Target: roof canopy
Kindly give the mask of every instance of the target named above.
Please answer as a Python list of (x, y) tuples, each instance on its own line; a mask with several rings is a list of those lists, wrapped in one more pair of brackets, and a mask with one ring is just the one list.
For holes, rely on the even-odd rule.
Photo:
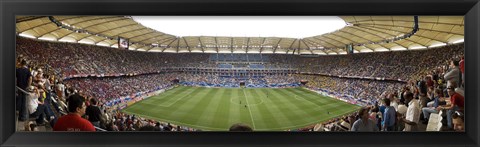
[(425, 48), (454, 43), (464, 38), (464, 16), (418, 16), (419, 30), (414, 34), (408, 37), (402, 37), (412, 32), (414, 25), (414, 16), (339, 16), (349, 24), (340, 30), (330, 33), (298, 39), (298, 38), (263, 37), (237, 37), (215, 36), (190, 36), (178, 37), (173, 34), (168, 34), (148, 28), (138, 23), (128, 16), (17, 16), (16, 27), (17, 35), (46, 40), (84, 43), (105, 46), (117, 47), (117, 37), (129, 39), (131, 50), (159, 52), (175, 52), (179, 53), (186, 52), (223, 53), (275, 53), (282, 54), (286, 53), (305, 54), (345, 54), (345, 46), (353, 43), (355, 52), (393, 51)]

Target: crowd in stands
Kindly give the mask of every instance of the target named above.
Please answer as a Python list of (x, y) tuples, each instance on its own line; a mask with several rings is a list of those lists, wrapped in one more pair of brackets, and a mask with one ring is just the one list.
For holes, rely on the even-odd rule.
[[(401, 79), (408, 82), (357, 79), (314, 75), (278, 75), (244, 79), (246, 84), (263, 85), (297, 83), (301, 80), (309, 81), (305, 86), (314, 90), (324, 90), (340, 95), (345, 95), (365, 100), (369, 102), (358, 112), (328, 121), (319, 125), (326, 130), (349, 130), (360, 131), (365, 130), (374, 131), (378, 130), (387, 131), (415, 131), (415, 126), (421, 121), (428, 122), (428, 114), (445, 111), (448, 129), (460, 131), (464, 129), (457, 119), (462, 119), (464, 103), (464, 73), (463, 44), (458, 44), (427, 50), (372, 53), (364, 53), (349, 55), (327, 56), (312, 58), (290, 55), (265, 55), (264, 59), (268, 59), (269, 63), (262, 64), (267, 68), (296, 68), (304, 72), (321, 73), (325, 75), (371, 77), (377, 77), (391, 79)], [(202, 83), (227, 86), (238, 87), (239, 79), (234, 77), (224, 77), (216, 75), (189, 74), (185, 73), (147, 74), (157, 72), (159, 68), (170, 67), (217, 67), (216, 63), (209, 62), (209, 54), (188, 54), (154, 53), (130, 51), (80, 44), (47, 42), (17, 37), (17, 69), (16, 73), (17, 87), (17, 110), (19, 114), (19, 120), (25, 121), (31, 117), (38, 117), (37, 124), (44, 124), (44, 118), (48, 121), (59, 120), (61, 115), (55, 114), (62, 103), (70, 113), (82, 114), (83, 106), (77, 103), (86, 103), (86, 107), (95, 101), (106, 119), (97, 126), (108, 130), (121, 131), (141, 130), (142, 126), (155, 126), (153, 130), (164, 130), (189, 131), (193, 129), (160, 122), (153, 122), (147, 119), (125, 114), (105, 107), (104, 103), (109, 99), (170, 86), (173, 79), (178, 79), (182, 82), (189, 82), (195, 85)], [(74, 75), (104, 75), (127, 74), (132, 73), (137, 74), (133, 76), (63, 79)], [(70, 107), (70, 102), (66, 99), (75, 94), (81, 95), (80, 101)], [(358, 128), (360, 123), (370, 126), (372, 121), (377, 128)], [(394, 128), (386, 119), (388, 114), (389, 119), (394, 114)], [(299, 130), (317, 130), (310, 126)], [(391, 113), (392, 108), (396, 113)]]
[(239, 87), (242, 82), (244, 83), (246, 87), (293, 87), (300, 86), (299, 81), (295, 76), (276, 75), (254, 76), (220, 76), (217, 74), (196, 74), (182, 73), (177, 76), (181, 84), (188, 86), (198, 86), (221, 87)]
[(442, 68), (443, 72), (448, 66), (448, 61), (457, 56), (463, 53), (463, 44), (456, 44), (438, 48), (426, 50), (410, 51), (381, 52), (377, 53), (361, 53), (350, 55), (324, 56), (317, 58), (295, 58), (294, 63), (299, 63), (296, 65), (300, 66), (301, 71), (307, 72), (327, 74), (341, 76), (376, 77), (390, 79), (400, 79), (404, 80), (417, 79), (436, 68)]
[(175, 74), (170, 73), (168, 74), (152, 74), (133, 76), (114, 77), (98, 78), (78, 78), (66, 80), (64, 83), (69, 87), (74, 87), (81, 91), (78, 91), (88, 97), (93, 97), (101, 101), (101, 102), (105, 102), (114, 98), (118, 98), (135, 94), (139, 92), (143, 92), (152, 91), (161, 88), (167, 87), (172, 85), (172, 80), (176, 79), (175, 78)]
[(344, 95), (345, 98), (352, 97), (364, 100), (367, 102), (372, 102), (369, 104), (375, 103), (380, 95), (387, 91), (394, 91), (400, 88), (404, 84), (400, 82), (390, 81), (379, 81), (375, 80), (359, 79), (343, 78), (326, 76), (312, 75), (297, 75), (299, 80), (300, 79), (308, 81), (306, 87), (314, 89), (320, 89), (325, 90), (335, 95)]

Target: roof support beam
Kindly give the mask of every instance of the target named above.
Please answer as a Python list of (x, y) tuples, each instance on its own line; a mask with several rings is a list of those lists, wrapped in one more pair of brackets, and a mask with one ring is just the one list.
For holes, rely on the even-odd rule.
[[(410, 22), (414, 23), (414, 21), (400, 20), (366, 20), (362, 21), (356, 21), (356, 24), (366, 24), (364, 23), (357, 23), (360, 22), (366, 22), (379, 21), (398, 22)], [(418, 23), (436, 24), (454, 25), (463, 26), (465, 25), (462, 24), (455, 24), (451, 23), (437, 22), (439, 21), (435, 22), (432, 22), (418, 21)]]
[[(91, 35), (82, 37), (83, 38), (80, 38), (77, 40), (81, 40), (88, 37), (93, 36), (92, 33)], [(91, 25), (85, 28), (84, 30), (86, 30), (86, 28), (87, 28), (98, 25), (100, 24), (94, 24), (96, 25)], [(105, 23), (111, 22), (118, 21), (118, 18), (117, 20), (104, 22)], [(125, 19), (124, 17), (122, 20)], [(102, 24), (104, 23), (99, 23)], [(57, 30), (58, 30), (58, 29), (57, 28)], [(98, 34), (98, 33), (97, 32), (97, 34)]]
[[(289, 49), (290, 51), (292, 48), (292, 47), (297, 40), (296, 38), (291, 44), (287, 50), (287, 53)], [(293, 52), (294, 54), (295, 49)]]
[[(173, 38), (167, 38), (162, 41), (164, 42), (158, 43), (160, 45), (169, 41), (173, 39), (176, 39), (172, 37)], [(163, 51), (162, 50), (162, 52), (163, 52)]]
[[(163, 36), (168, 34), (160, 34), (162, 35), (157, 35), (150, 37), (147, 38), (143, 40), (135, 41), (137, 42), (141, 42), (153, 39), (156, 39), (158, 37)], [(149, 32), (148, 34), (150, 34)]]
[[(371, 41), (369, 39), (355, 34), (345, 31), (340, 30), (340, 32), (346, 33), (360, 38), (367, 41), (367, 42)], [(378, 43), (378, 45), (386, 49), (389, 49), (390, 51), (390, 49), (384, 46), (380, 43)], [(365, 44), (367, 44), (366, 42)]]
[(162, 53), (163, 52), (168, 48), (169, 48), (171, 44), (177, 40), (179, 39), (177, 38), (174, 39), (174, 40), (170, 42), (167, 46), (162, 49)]
[(301, 48), (301, 39), (299, 39), (298, 42), (297, 54), (300, 54)]
[[(447, 42), (439, 40), (429, 37), (421, 35), (418, 33), (417, 33), (412, 36), (415, 36), (425, 38), (432, 40), (433, 40), (443, 43), (447, 43)], [(395, 30), (398, 32), (399, 32), (406, 34), (411, 32), (399, 31), (401, 30)], [(365, 27), (360, 27), (362, 28), (367, 28)], [(379, 28), (377, 27), (372, 27), (375, 28)], [(357, 26), (359, 27), (361, 26)]]
[[(30, 30), (34, 28), (47, 25), (52, 23), (54, 24), (56, 24), (51, 21), (48, 21), (48, 22), (33, 26), (32, 26), (28, 28), (23, 30), (22, 32), (24, 32), (28, 30)], [(77, 17), (72, 17), (63, 19), (61, 20), (56, 20), (60, 22), (63, 21), (72, 19), (84, 17), (89, 17), (87, 16), (75, 16)], [(47, 19), (49, 19), (48, 16)]]
[[(301, 39), (301, 43), (302, 42), (306, 45), (307, 49), (312, 53), (310, 54), (314, 54), (312, 50), (307, 44), (304, 40), (306, 39)], [(311, 44), (311, 45), (315, 46), (312, 44)], [(308, 40), (307, 39), (307, 41), (308, 41)]]
[(28, 16), (30, 17), (25, 17), (20, 19), (16, 19), (16, 23), (21, 23), (22, 22), (29, 21), (42, 18), (42, 17), (46, 17), (49, 18), (46, 16)]
[(179, 51), (179, 47), (180, 39), (177, 39), (177, 54)]
[[(150, 30), (152, 31), (147, 33), (143, 33), (127, 38), (130, 40), (132, 40), (134, 38), (147, 35), (155, 33), (156, 33), (158, 32), (154, 30)], [(149, 36), (148, 38), (150, 38)]]
[[(201, 40), (201, 37), (198, 37), (198, 39), (200, 44), (201, 50), (202, 48), (202, 53), (204, 53), (205, 52), (203, 44)], [(218, 52), (217, 51), (217, 53), (218, 53)]]
[[(405, 28), (412, 29), (414, 28), (412, 27), (396, 26), (392, 25), (378, 24), (360, 24), (358, 25), (365, 26), (369, 26), (373, 27), (378, 26), (395, 27)], [(462, 34), (451, 32), (442, 31), (438, 30), (434, 30), (425, 28), (419, 28), (419, 30), (426, 30), (436, 32), (438, 32), (452, 34), (463, 36), (465, 35), (463, 34)]]
[[(331, 45), (333, 48), (342, 48), (344, 47), (340, 47), (331, 43), (327, 41), (316, 37), (312, 37), (312, 39), (315, 39), (326, 43), (327, 44)], [(326, 46), (322, 44), (325, 48)], [(322, 43), (320, 42), (319, 42), (320, 44)]]
[(131, 26), (138, 25), (137, 23), (133, 23), (131, 24), (120, 26), (113, 28), (108, 29), (97, 33), (97, 34), (101, 34), (109, 31), (115, 30), (121, 28), (127, 27)]
[(215, 45), (217, 53), (219, 53), (218, 42), (217, 41), (217, 37), (214, 37)]
[[(423, 46), (428, 46), (423, 44), (422, 44), (415, 41), (411, 40), (407, 38), (405, 38), (405, 40), (409, 40), (408, 41), (416, 43)], [(418, 37), (422, 37), (422, 36), (415, 34), (416, 35), (412, 35)], [(397, 31), (403, 33), (407, 33), (409, 32)], [(381, 29), (385, 29), (383, 28), (378, 28)], [(375, 27), (373, 28), (377, 28), (379, 27)], [(429, 39), (431, 38), (426, 38)], [(435, 39), (430, 39), (433, 40)], [(437, 41), (439, 40), (434, 40)], [(438, 41), (441, 42), (443, 41)], [(424, 36), (423, 38), (425, 38)]]
[(261, 53), (263, 49), (266, 39), (266, 37), (264, 37), (260, 48), (259, 53)]
[[(91, 19), (83, 20), (85, 21), (81, 21), (74, 23), (68, 25), (73, 26), (76, 24), (82, 23), (84, 22), (88, 22), (94, 20), (104, 19), (113, 18), (118, 18), (118, 16), (114, 16), (112, 17), (103, 17)], [(67, 33), (67, 34), (60, 37), (57, 39), (60, 39), (71, 34), (72, 34), (77, 32), (73, 31), (69, 33)], [(77, 41), (81, 41), (79, 40), (83, 39), (87, 37), (89, 37), (92, 35), (87, 35), (87, 36), (77, 39)], [(87, 28), (91, 26), (93, 26), (97, 24), (92, 24), (92, 25), (85, 27)], [(55, 31), (61, 28), (58, 28), (53, 31)], [(85, 28), (81, 29), (84, 30), (85, 30)], [(46, 34), (41, 34), (44, 35)]]
[(106, 17), (94, 18), (81, 21), (70, 24), (68, 25), (73, 26), (74, 26), (74, 25), (82, 23), (91, 21), (96, 20), (105, 19), (114, 18), (118, 18), (118, 16), (113, 16), (109, 17)]
[(282, 39), (281, 37), (274, 48), (273, 53), (275, 53), (279, 45), (279, 44), (282, 40)]
[(190, 46), (188, 44), (185, 38), (186, 37), (182, 37), (183, 41), (184, 41), (186, 46), (189, 51), (190, 53), (191, 51)]
[[(360, 44), (362, 43), (357, 42), (345, 37), (338, 35), (334, 33), (329, 33), (334, 36), (335, 36), (348, 40), (352, 42), (353, 43)], [(374, 50), (365, 46), (364, 47), (373, 51), (374, 51)]]
[(234, 38), (232, 37), (229, 39), (231, 40), (231, 44), (230, 49), (231, 49), (231, 53), (233, 53), (234, 48), (233, 50), (234, 42)]
[[(396, 37), (396, 35), (389, 34), (388, 32), (384, 32), (368, 28), (365, 27), (355, 26), (356, 27), (372, 31), (380, 33), (386, 34), (393, 37)], [(395, 44), (396, 44), (404, 48), (409, 48), (400, 44), (395, 41), (391, 42)]]
[(250, 36), (247, 40), (246, 49), (245, 53), (248, 53), (249, 44), (250, 40)]

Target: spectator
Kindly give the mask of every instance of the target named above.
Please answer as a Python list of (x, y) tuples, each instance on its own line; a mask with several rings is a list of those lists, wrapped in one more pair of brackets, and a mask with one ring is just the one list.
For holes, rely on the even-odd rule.
[(383, 115), (382, 122), (382, 126), (383, 130), (388, 131), (395, 131), (396, 112), (395, 108), (392, 106), (390, 106), (390, 99), (384, 99), (384, 103), (386, 107)]
[(98, 102), (97, 101), (95, 98), (91, 98), (90, 101), (91, 106), (87, 106), (86, 111), (85, 113), (88, 119), (94, 126), (99, 127), (100, 127), (100, 122), (102, 115), (100, 108), (97, 105)]
[(402, 122), (406, 123), (405, 124), (405, 128), (404, 131), (418, 131), (417, 124), (419, 123), (420, 115), (420, 110), (418, 100), (414, 99), (413, 97), (413, 93), (409, 92), (408, 92), (404, 94), (406, 104), (407, 102), (408, 104), (408, 108), (406, 114), (406, 118), (402, 118)]
[(454, 130), (457, 131), (464, 131), (464, 127), (463, 114), (460, 112), (456, 111), (452, 116), (453, 120)]
[[(20, 67), (16, 69), (16, 86), (25, 91), (27, 87), (31, 85), (32, 83), (32, 76), (27, 66), (27, 62), (26, 60), (22, 60), (19, 65)], [(17, 111), (19, 111), (19, 115), (18, 119), (21, 121), (25, 121), (27, 119), (26, 100), (26, 96), (24, 93), (20, 92), (18, 94), (17, 92), (16, 107)]]
[[(40, 96), (39, 92), (37, 88), (33, 86), (29, 86), (26, 91), (20, 90), (26, 94), (27, 105), (28, 113), (30, 118), (36, 118), (36, 124), (39, 125), (43, 125), (45, 124), (44, 119), (47, 112), (46, 111), (46, 107), (41, 100), (40, 102), (39, 100), (39, 96)], [(24, 121), (26, 122), (25, 126), (28, 126), (28, 121)]]
[(435, 109), (439, 106), (440, 101), (440, 97), (441, 93), (442, 93), (440, 89), (435, 89), (435, 90), (432, 103), (427, 105), (427, 107), (422, 108), (422, 110), (425, 120), (424, 119), (423, 124), (427, 124), (430, 117), (430, 114), (433, 113), (438, 114), (439, 112), (439, 111)]
[(461, 77), (461, 81), (460, 83), (461, 87), (464, 87), (465, 78), (464, 73), (465, 73), (464, 66), (464, 55), (461, 55), (461, 59), (459, 63), (459, 67), (462, 75)]
[(74, 94), (68, 98), (68, 108), (69, 114), (64, 116), (60, 117), (53, 127), (53, 131), (95, 131), (95, 129), (93, 125), (87, 120), (83, 118), (81, 118), (85, 113), (86, 106), (85, 105), (85, 98), (77, 94)]
[(359, 112), (359, 116), (358, 120), (355, 121), (352, 126), (351, 131), (360, 131), (364, 132), (379, 131), (378, 127), (377, 127), (375, 122), (369, 119), (369, 112), (368, 114), (369, 109), (366, 107), (362, 107)]
[(229, 129), (229, 131), (244, 132), (253, 131), (253, 129), (249, 126), (247, 124), (241, 123), (236, 123), (238, 124), (233, 124)]
[(464, 97), (459, 94), (455, 92), (454, 87), (449, 87), (448, 86), (447, 91), (450, 96), (450, 104), (445, 105), (437, 107), (436, 110), (438, 111), (443, 110), (447, 110), (447, 117), (448, 129), (454, 130), (453, 129), (452, 117), (455, 111), (458, 111), (463, 112), (464, 108)]
[[(444, 75), (444, 78), (445, 80), (457, 83), (460, 83), (460, 79), (461, 73), (459, 69), (459, 62), (457, 61), (453, 61), (453, 59), (450, 63), (450, 71)], [(447, 87), (450, 87), (451, 85), (447, 83)], [(456, 88), (455, 86), (454, 88)]]

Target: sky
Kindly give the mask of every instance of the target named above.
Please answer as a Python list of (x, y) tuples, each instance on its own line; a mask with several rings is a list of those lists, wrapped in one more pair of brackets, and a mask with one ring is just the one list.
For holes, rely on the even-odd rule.
[(345, 21), (339, 17), (335, 16), (132, 16), (133, 19), (143, 25), (161, 32), (180, 37), (189, 36), (215, 36), (238, 37), (274, 37), (301, 38), (310, 37), (332, 32), (341, 29), (347, 25)]

